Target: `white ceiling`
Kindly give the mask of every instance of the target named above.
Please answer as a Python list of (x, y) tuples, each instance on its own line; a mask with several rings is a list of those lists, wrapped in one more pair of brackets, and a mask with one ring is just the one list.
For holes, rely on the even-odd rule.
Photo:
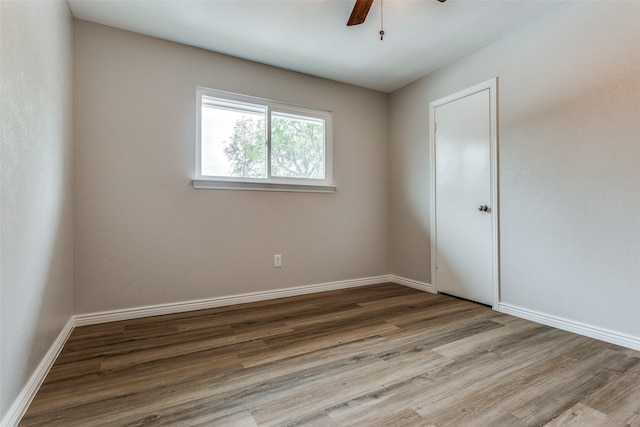
[(279, 67), (386, 92), (391, 92), (453, 61), (492, 43), (576, 1), (572, 0), (448, 0), (445, 4), (434, 0), (382, 0), (385, 38), (380, 41), (381, 0), (375, 0), (365, 23), (359, 26), (347, 27), (346, 22), (356, 0), (72, 0), (68, 0), (73, 14), (78, 18)]

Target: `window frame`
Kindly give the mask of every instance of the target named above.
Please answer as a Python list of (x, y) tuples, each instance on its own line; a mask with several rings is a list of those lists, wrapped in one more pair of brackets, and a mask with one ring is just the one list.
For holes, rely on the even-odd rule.
[[(332, 111), (308, 108), (266, 99), (198, 86), (196, 90), (196, 128), (195, 171), (192, 183), (195, 188), (276, 191), (321, 192), (334, 193), (338, 187), (333, 183), (333, 156)], [(229, 177), (221, 176), (203, 175), (201, 162), (202, 150), (202, 101), (204, 96), (218, 99), (224, 102), (243, 104), (265, 108), (266, 114), (265, 124), (266, 128), (266, 178)], [(321, 119), (324, 123), (324, 179), (288, 177), (275, 177), (271, 175), (271, 113), (278, 113), (313, 119)]]

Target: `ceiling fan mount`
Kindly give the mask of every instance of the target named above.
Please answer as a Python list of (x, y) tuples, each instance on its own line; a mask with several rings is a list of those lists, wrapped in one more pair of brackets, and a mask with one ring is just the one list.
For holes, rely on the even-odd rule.
[[(349, 19), (347, 23), (347, 26), (359, 25), (365, 22), (368, 13), (374, 0), (356, 0), (355, 4)], [(443, 3), (447, 0), (436, 0)]]

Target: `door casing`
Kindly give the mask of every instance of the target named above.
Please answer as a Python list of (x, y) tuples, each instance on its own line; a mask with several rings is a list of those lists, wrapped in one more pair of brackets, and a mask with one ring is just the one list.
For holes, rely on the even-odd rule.
[(498, 127), (497, 86), (497, 77), (429, 103), (429, 116), (430, 170), (430, 226), (431, 260), (431, 275), (433, 288), (438, 292), (437, 274), (436, 270), (437, 262), (437, 248), (436, 185), (436, 138), (435, 111), (437, 107), (484, 90), (489, 90), (490, 110), (490, 177), (492, 221), (492, 273), (493, 295), (492, 309), (497, 310), (500, 301), (499, 216), (498, 156), (498, 138), (497, 131)]

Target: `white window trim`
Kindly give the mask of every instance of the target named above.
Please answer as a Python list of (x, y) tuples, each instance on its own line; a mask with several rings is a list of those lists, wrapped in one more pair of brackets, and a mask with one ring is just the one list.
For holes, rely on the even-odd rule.
[[(332, 115), (330, 111), (313, 109), (235, 93), (201, 87), (196, 87), (196, 146), (195, 173), (192, 182), (193, 187), (197, 189), (271, 191), (306, 192), (333, 193), (339, 188), (333, 183), (333, 152), (332, 129)], [(252, 178), (209, 176), (201, 174), (201, 136), (202, 96), (207, 96), (224, 99), (236, 102), (242, 102), (265, 106), (269, 113), (274, 112), (318, 118), (324, 120), (325, 126), (325, 179), (293, 178), (282, 177)], [(268, 167), (270, 171), (270, 145), (269, 143), (267, 157)]]

